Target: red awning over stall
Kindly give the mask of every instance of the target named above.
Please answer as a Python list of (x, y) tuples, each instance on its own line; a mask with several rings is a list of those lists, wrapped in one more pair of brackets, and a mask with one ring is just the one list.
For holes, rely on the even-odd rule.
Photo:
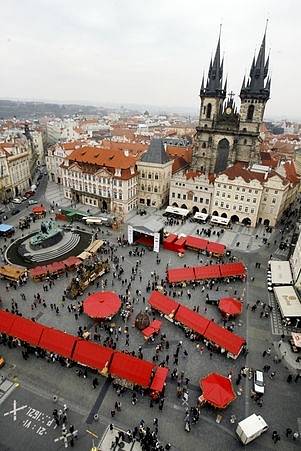
[(162, 392), (165, 383), (168, 375), (169, 369), (165, 367), (157, 367), (152, 383), (150, 388), (152, 391), (161, 392)]
[(224, 348), (227, 352), (229, 352), (235, 356), (238, 356), (242, 348), (245, 343), (245, 339), (235, 334), (220, 326), (214, 322), (210, 322), (208, 326), (204, 335), (205, 338), (219, 346), (220, 348)]
[(59, 355), (66, 358), (71, 358), (74, 347), (77, 340), (77, 337), (56, 329), (45, 327), (43, 331), (38, 345), (41, 348)]
[(152, 362), (146, 361), (125, 353), (115, 351), (110, 365), (110, 374), (114, 377), (126, 380), (142, 387), (149, 387), (152, 373), (152, 370), (156, 367)]
[(10, 335), (23, 341), (33, 346), (38, 346), (42, 333), (44, 329), (44, 326), (29, 319), (17, 316), (12, 326), (10, 331)]
[(205, 400), (212, 405), (217, 408), (226, 408), (232, 401), (236, 399), (236, 395), (232, 383), (230, 379), (217, 373), (212, 373), (205, 377), (200, 380), (200, 386), (202, 390), (202, 395)]
[(185, 326), (197, 333), (203, 336), (210, 322), (209, 320), (198, 313), (193, 311), (190, 309), (182, 305), (181, 304), (175, 316), (175, 320), (178, 321)]
[(164, 237), (163, 243), (163, 247), (165, 244), (169, 244), (172, 243), (178, 239), (176, 238), (178, 238), (176, 234), (171, 234), (173, 233), (169, 234), (165, 239)]
[(238, 315), (242, 313), (243, 305), (238, 299), (229, 297), (225, 297), (220, 299), (218, 306), (221, 312), (225, 314), (230, 316), (234, 316)]
[(32, 278), (45, 276), (46, 275), (48, 271), (47, 266), (37, 266), (37, 267), (30, 269), (29, 273)]
[(108, 366), (111, 360), (112, 356), (114, 352), (111, 348), (107, 348), (99, 344), (94, 343), (90, 341), (82, 340), (77, 340), (72, 358), (72, 360), (89, 367), (101, 371)]
[(209, 241), (208, 245), (207, 246), (207, 252), (209, 252), (213, 254), (216, 254), (222, 256), (226, 253), (225, 252), (226, 247), (222, 244), (214, 242)]
[(233, 263), (228, 263), (222, 264), (220, 265), (220, 269), (222, 277), (243, 277), (246, 273), (246, 269), (243, 263), (241, 262), (235, 262)]
[(115, 292), (111, 291), (105, 291), (101, 292), (96, 292), (87, 297), (83, 303), (84, 314), (85, 312), (89, 317), (94, 318), (102, 319), (109, 318), (113, 316), (118, 312), (121, 307), (121, 302), (119, 296)]
[(185, 242), (186, 247), (189, 247), (198, 250), (205, 251), (207, 247), (208, 242), (209, 241), (204, 239), (192, 236), (187, 236), (186, 239), (186, 244)]
[(206, 266), (198, 266), (194, 267), (195, 277), (196, 280), (202, 280), (219, 278), (221, 277), (220, 270), (220, 265), (210, 265)]
[(83, 262), (77, 257), (71, 256), (69, 257), (63, 261), (65, 265), (67, 268), (80, 265)]
[(147, 338), (151, 337), (154, 333), (158, 333), (160, 330), (162, 323), (162, 321), (158, 320), (153, 320), (151, 324), (149, 326), (142, 330), (143, 335), (146, 339)]
[(151, 293), (149, 300), (148, 298), (148, 302), (151, 306), (153, 308), (161, 312), (166, 315), (175, 314), (179, 306), (179, 303), (165, 295), (164, 295), (156, 290)]
[[(54, 262), (51, 264), (51, 268), (52, 267), (54, 272), (65, 271), (66, 269), (64, 261), (57, 261), (59, 262)], [(48, 271), (49, 269), (49, 264), (48, 266)]]
[(180, 268), (174, 268), (167, 271), (168, 279), (169, 283), (175, 283), (182, 282), (191, 281), (195, 280), (195, 277), (193, 268), (189, 268), (184, 267)]
[(0, 332), (3, 333), (7, 334), (9, 335), (11, 328), (16, 318), (16, 315), (13, 314), (4, 310), (0, 310)]

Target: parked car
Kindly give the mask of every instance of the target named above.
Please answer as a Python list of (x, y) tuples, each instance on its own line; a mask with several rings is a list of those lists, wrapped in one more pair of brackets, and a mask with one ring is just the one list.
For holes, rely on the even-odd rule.
[(20, 213), (20, 209), (18, 208), (14, 208), (11, 210), (11, 214), (13, 215), (17, 215), (16, 214)]
[(265, 390), (264, 383), (264, 379), (263, 372), (259, 370), (255, 370), (254, 372), (253, 379), (254, 391), (258, 394), (263, 395)]
[(28, 202), (29, 205), (33, 205), (38, 203), (38, 201), (34, 199), (30, 199)]
[(17, 204), (21, 204), (22, 203), (22, 199), (20, 198), (14, 198), (12, 201), (12, 203)]

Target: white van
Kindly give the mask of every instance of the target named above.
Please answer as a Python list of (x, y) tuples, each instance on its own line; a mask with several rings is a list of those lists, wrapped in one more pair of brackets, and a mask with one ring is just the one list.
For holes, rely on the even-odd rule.
[(268, 429), (268, 426), (264, 419), (261, 416), (254, 413), (254, 414), (239, 422), (237, 426), (236, 432), (240, 439), (243, 444), (247, 444), (249, 443), (258, 437), (264, 432)]

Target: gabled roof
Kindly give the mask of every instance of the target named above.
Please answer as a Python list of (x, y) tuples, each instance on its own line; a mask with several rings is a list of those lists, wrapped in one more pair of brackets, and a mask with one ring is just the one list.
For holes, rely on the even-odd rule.
[(161, 139), (153, 139), (150, 144), (149, 148), (148, 149), (142, 156), (140, 160), (140, 161), (145, 162), (159, 164), (164, 164), (170, 161), (170, 158), (166, 152), (165, 149), (163, 142)]

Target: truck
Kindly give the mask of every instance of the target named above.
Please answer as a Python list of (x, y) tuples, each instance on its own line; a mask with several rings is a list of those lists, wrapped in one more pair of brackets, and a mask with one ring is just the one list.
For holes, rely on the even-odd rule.
[(261, 416), (254, 413), (248, 417), (238, 423), (236, 431), (237, 434), (243, 444), (247, 444), (249, 443), (258, 437), (264, 432), (268, 429), (268, 426), (264, 419)]

